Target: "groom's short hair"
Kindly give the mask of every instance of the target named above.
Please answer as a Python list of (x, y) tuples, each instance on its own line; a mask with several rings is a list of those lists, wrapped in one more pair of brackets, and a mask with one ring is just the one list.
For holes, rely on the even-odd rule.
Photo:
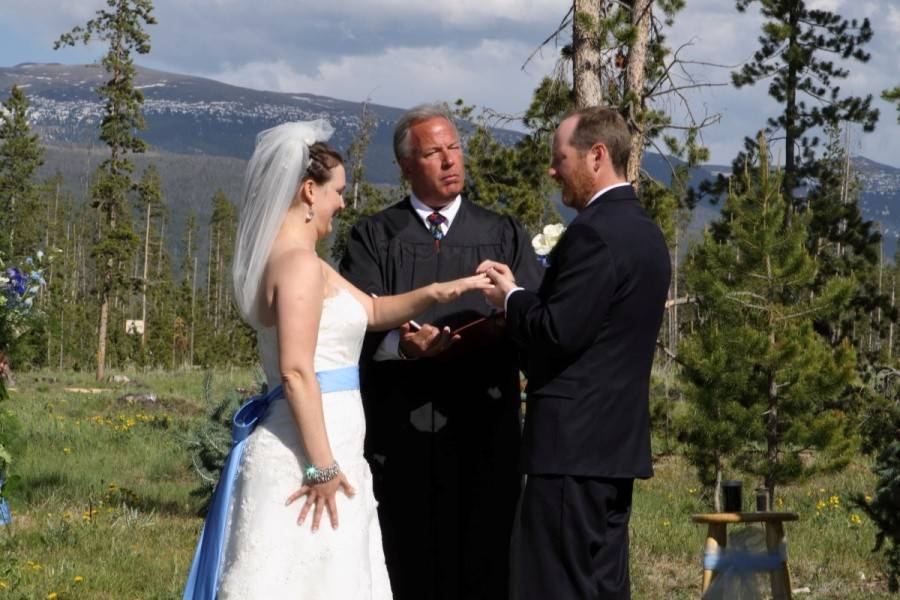
[(409, 158), (413, 155), (409, 137), (409, 130), (415, 123), (433, 118), (443, 118), (448, 121), (456, 132), (456, 127), (451, 113), (445, 104), (434, 103), (418, 105), (406, 111), (396, 123), (393, 138), (393, 147), (396, 159)]
[(564, 118), (579, 117), (570, 139), (569, 144), (582, 154), (599, 142), (604, 144), (609, 152), (613, 168), (617, 175), (626, 175), (631, 143), (631, 135), (624, 119), (616, 110), (604, 107), (590, 107), (571, 111)]

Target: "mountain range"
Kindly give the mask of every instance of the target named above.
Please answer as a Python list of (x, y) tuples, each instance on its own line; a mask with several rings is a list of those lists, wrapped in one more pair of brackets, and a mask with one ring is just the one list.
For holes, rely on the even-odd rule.
[[(173, 219), (173, 251), (183, 231), (185, 216), (193, 210), (202, 224), (209, 218), (214, 191), (221, 187), (233, 201), (239, 198), (245, 162), (252, 153), (257, 132), (287, 121), (326, 118), (336, 129), (331, 143), (344, 152), (361, 128), (362, 104), (313, 94), (262, 91), (230, 85), (210, 79), (138, 67), (135, 85), (145, 94), (144, 111), (148, 127), (140, 133), (152, 150), (134, 158), (139, 170), (153, 161), (159, 167)], [(0, 99), (6, 98), (12, 85), (23, 87), (31, 105), (29, 120), (47, 150), (42, 176), (61, 171), (69, 187), (79, 198), (84, 196), (89, 175), (107, 153), (97, 137), (103, 107), (94, 89), (107, 77), (99, 65), (27, 64), (0, 68)], [(885, 238), (885, 255), (892, 256), (900, 229), (900, 169), (859, 157), (853, 160), (863, 182), (861, 208), (865, 219), (878, 221)], [(367, 106), (375, 125), (365, 159), (367, 179), (377, 184), (395, 184), (400, 173), (393, 158), (392, 141), (393, 126), (404, 109), (373, 104)], [(648, 152), (643, 167), (653, 176), (667, 180), (667, 158)], [(697, 232), (719, 212), (716, 206), (704, 205), (696, 208), (690, 229)], [(707, 164), (694, 170), (691, 181), (696, 183), (730, 168)], [(504, 143), (513, 143), (522, 135), (518, 132), (495, 128), (494, 135)]]

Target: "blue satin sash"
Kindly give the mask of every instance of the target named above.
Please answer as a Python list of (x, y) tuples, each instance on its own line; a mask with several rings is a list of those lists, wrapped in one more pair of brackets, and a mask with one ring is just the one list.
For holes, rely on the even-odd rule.
[[(226, 522), (246, 440), (266, 413), (271, 403), (284, 395), (280, 385), (263, 395), (255, 396), (243, 404), (235, 414), (232, 426), (232, 447), (224, 465), (209, 508), (197, 546), (182, 600), (216, 600), (217, 590), (222, 556), (226, 534)], [(357, 364), (346, 367), (315, 373), (322, 393), (327, 393), (359, 389), (359, 373)]]

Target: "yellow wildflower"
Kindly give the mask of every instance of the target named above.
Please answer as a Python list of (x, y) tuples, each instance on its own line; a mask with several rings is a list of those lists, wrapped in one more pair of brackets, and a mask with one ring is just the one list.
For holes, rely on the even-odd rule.
[(671, 523), (668, 519), (664, 519), (662, 522), (662, 526), (664, 527), (668, 527), (672, 524)]
[(83, 583), (84, 579), (84, 577), (79, 575), (75, 575), (73, 579), (74, 583)]
[(58, 596), (57, 592), (51, 592), (47, 594), (47, 600), (57, 600)]
[(819, 500), (816, 504), (816, 508), (817, 512), (825, 508), (826, 506), (825, 502), (821, 500)]
[(776, 500), (776, 506), (780, 508), (784, 506), (784, 502), (783, 498), (779, 497)]
[(63, 453), (66, 454), (70, 454), (72, 451), (72, 449), (68, 447), (64, 447), (63, 449)]
[(0, 589), (7, 589), (8, 585), (6, 581), (2, 580), (0, 580)]
[(850, 517), (850, 520), (853, 525), (859, 525), (861, 524), (861, 520), (860, 516), (856, 514), (852, 514)]
[(864, 500), (865, 498), (866, 503), (871, 503), (873, 499), (872, 496), (868, 495), (865, 495)]

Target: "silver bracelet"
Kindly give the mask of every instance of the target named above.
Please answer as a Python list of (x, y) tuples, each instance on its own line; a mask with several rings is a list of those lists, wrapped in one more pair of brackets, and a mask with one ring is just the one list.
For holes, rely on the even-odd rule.
[(334, 462), (331, 466), (320, 469), (311, 464), (304, 470), (305, 482), (309, 485), (318, 485), (326, 483), (334, 479), (340, 472), (340, 468), (337, 462)]

